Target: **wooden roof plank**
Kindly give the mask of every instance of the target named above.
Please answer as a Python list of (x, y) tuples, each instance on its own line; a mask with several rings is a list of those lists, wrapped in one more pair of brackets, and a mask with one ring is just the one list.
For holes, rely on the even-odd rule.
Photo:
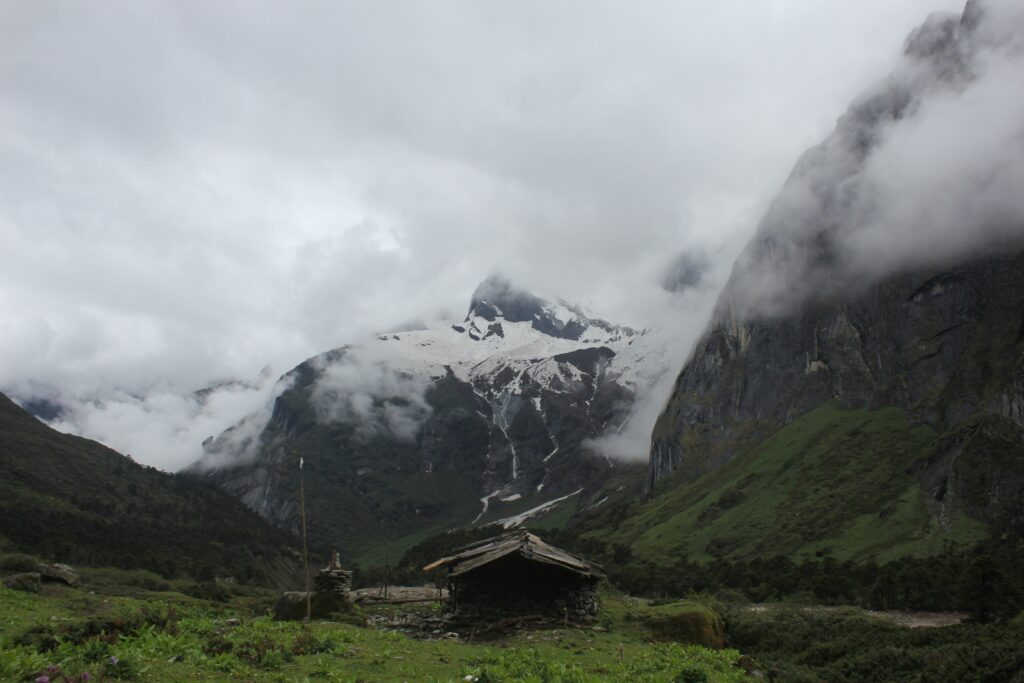
[(535, 535), (524, 530), (520, 530), (465, 546), (462, 551), (450, 556), (442, 558), (424, 567), (425, 572), (449, 565), (452, 576), (462, 575), (503, 557), (516, 553), (527, 559), (557, 566), (582, 575), (604, 579), (604, 575), (597, 565), (585, 561), (563, 550), (547, 544)]

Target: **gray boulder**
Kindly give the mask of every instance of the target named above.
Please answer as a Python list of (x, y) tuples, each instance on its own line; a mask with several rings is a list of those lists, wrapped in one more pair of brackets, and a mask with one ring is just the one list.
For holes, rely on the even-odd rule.
[[(347, 597), (334, 592), (314, 591), (310, 597), (311, 619), (337, 619), (341, 617), (351, 617), (357, 615), (357, 611)], [(278, 600), (274, 607), (273, 616), (274, 620), (301, 620), (305, 619), (307, 612), (306, 592), (285, 592)]]
[(4, 585), (13, 590), (37, 593), (41, 590), (41, 575), (36, 572), (26, 572), (12, 575), (4, 579)]
[(52, 564), (42, 564), (38, 565), (37, 571), (41, 576), (42, 582), (56, 582), (63, 583), (72, 587), (78, 587), (81, 582), (79, 574), (71, 567), (65, 564), (57, 563)]

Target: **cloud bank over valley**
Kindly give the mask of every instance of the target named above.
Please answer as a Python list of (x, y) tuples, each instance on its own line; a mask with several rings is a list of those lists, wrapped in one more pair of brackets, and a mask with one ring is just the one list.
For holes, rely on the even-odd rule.
[[(850, 101), (898, 64), (907, 32), (932, 11), (961, 11), (954, 0), (752, 3), (739, 0), (626, 5), (611, 2), (521, 3), (280, 3), (122, 2), (97, 4), (11, 3), (0, 8), (0, 388), (21, 402), (44, 399), (63, 409), (52, 425), (105, 443), (145, 463), (173, 471), (200, 457), (203, 441), (252, 413), (269, 410), (281, 374), (316, 353), (416, 321), (460, 320), (475, 286), (495, 270), (542, 296), (560, 296), (621, 325), (672, 327), (681, 366), (735, 260), (801, 152), (827, 136)], [(1007, 44), (987, 50), (974, 85), (924, 103), (912, 125), (893, 124), (862, 176), (890, 213), (883, 217), (864, 206), (864, 230), (848, 237), (848, 253), (876, 254), (892, 223), (913, 214), (934, 183), (944, 188), (927, 229), (942, 232), (962, 222), (963, 201), (980, 195), (992, 209), (990, 239), (1000, 239), (999, 218), (1019, 210), (1017, 134), (1021, 103), (995, 85), (1018, 76), (1019, 46)], [(337, 382), (323, 387), (324, 410), (362, 411), (394, 433), (407, 432), (420, 410), (419, 391), (371, 365), (331, 369)], [(898, 260), (935, 236), (927, 233), (885, 250)], [(385, 394), (345, 390), (353, 376)], [(977, 164), (981, 155), (1002, 160), (1002, 172)], [(969, 173), (973, 184), (958, 188), (951, 168)], [(407, 395), (406, 405), (378, 400), (388, 392)], [(955, 145), (947, 137), (951, 122), (961, 122)]]

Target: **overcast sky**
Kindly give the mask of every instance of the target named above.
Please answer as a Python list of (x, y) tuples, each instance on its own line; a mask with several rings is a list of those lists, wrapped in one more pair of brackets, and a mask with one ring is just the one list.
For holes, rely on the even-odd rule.
[(136, 2), (0, 2), (0, 389), (24, 400), (35, 393), (102, 408), (130, 396), (159, 395), (180, 422), (147, 427), (147, 408), (100, 411), (66, 427), (103, 440), (146, 462), (173, 470), (195, 456), (167, 443), (192, 442), (222, 429), (264, 397), (227, 397), (229, 409), (211, 416), (174, 398), (223, 378), (253, 379), (269, 364), (275, 377), (306, 357), (367, 333), (448, 313), (462, 316), (474, 285), (495, 269), (540, 292), (586, 301), (613, 320), (639, 325), (672, 312), (656, 283), (680, 252), (704, 253), (712, 259), (711, 289), (719, 281), (801, 152), (826, 136), (853, 97), (893, 68), (907, 33), (932, 11), (963, 9), (960, 0), (720, 0), (716, 2)]

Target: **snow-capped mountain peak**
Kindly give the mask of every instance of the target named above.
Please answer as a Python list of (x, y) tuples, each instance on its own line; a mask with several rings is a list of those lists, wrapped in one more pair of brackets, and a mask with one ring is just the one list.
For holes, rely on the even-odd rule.
[(509, 322), (527, 322), (535, 331), (553, 337), (583, 342), (588, 335), (599, 338), (617, 333), (631, 335), (636, 333), (629, 328), (615, 326), (603, 320), (589, 316), (582, 308), (559, 299), (548, 301), (516, 287), (507, 279), (500, 275), (492, 275), (479, 285), (472, 296), (468, 313), (464, 322), (475, 329), (466, 331), (474, 336), (486, 335), (489, 328), (502, 320)]
[(622, 432), (637, 399), (662, 372), (650, 373), (664, 358), (667, 347), (659, 335), (610, 323), (562, 300), (546, 300), (515, 287), (503, 278), (493, 276), (477, 287), (464, 320), (439, 322), (420, 329), (390, 332), (313, 357), (288, 373), (267, 425), (251, 440), (252, 452), (235, 458), (237, 440), (227, 433), (208, 445), (208, 458), (196, 468), (277, 524), (292, 526), (296, 522), (289, 487), (288, 454), (297, 449), (322, 470), (322, 494), (330, 503), (330, 522), (340, 545), (369, 533), (396, 533), (441, 525), (483, 524), (500, 519), (510, 524), (573, 502), (576, 494), (598, 484), (614, 467), (613, 460), (593, 445), (596, 440)]
[[(439, 378), (450, 372), (477, 387), (486, 383), (491, 391), (519, 393), (522, 380), (528, 376), (550, 387), (556, 375), (561, 375), (563, 382), (576, 382), (581, 358), (594, 359), (579, 353), (591, 349), (606, 361), (616, 358), (646, 333), (624, 326), (618, 326), (590, 315), (580, 307), (559, 299), (548, 301), (516, 287), (500, 276), (492, 276), (476, 288), (464, 321), (411, 331), (379, 334), (374, 341), (375, 349), (366, 349), (371, 356), (387, 358), (388, 364), (397, 371)], [(515, 377), (501, 388), (494, 385), (494, 377)], [(636, 379), (631, 372), (620, 371), (623, 381), (634, 385)], [(556, 380), (553, 387), (564, 386)]]

